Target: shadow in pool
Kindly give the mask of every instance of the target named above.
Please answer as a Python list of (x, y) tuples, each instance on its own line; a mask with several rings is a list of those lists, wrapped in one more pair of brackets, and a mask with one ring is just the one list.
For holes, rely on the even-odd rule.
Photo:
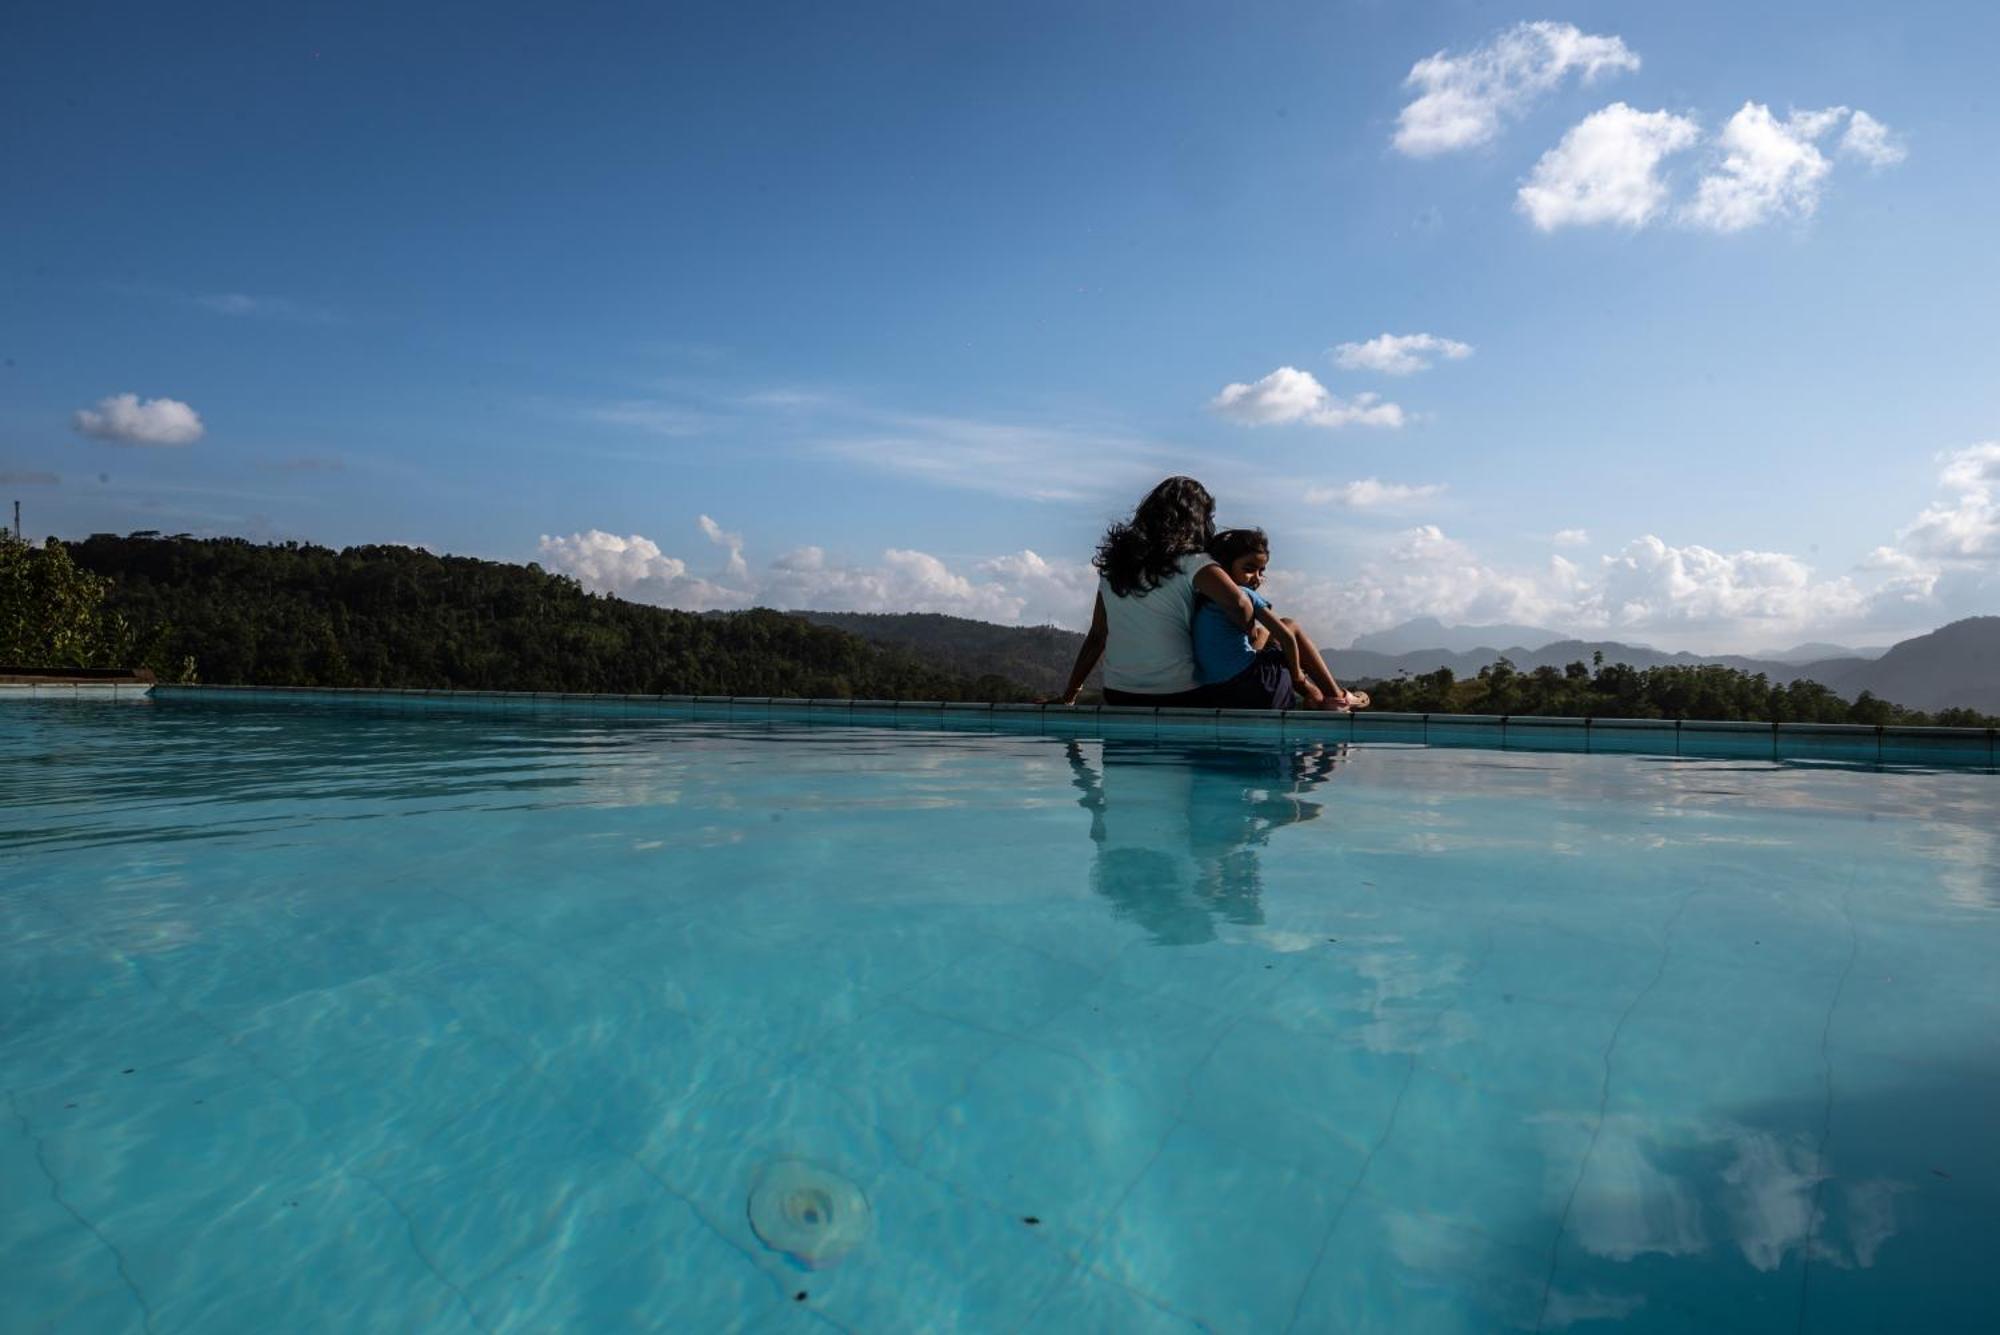
[(1331, 779), (1347, 748), (1327, 743), (1299, 743), (1283, 748), (1198, 746), (1136, 740), (1105, 739), (1096, 765), (1089, 759), (1090, 744), (1072, 740), (1066, 747), (1080, 804), (1091, 813), (1092, 884), (1121, 917), (1137, 922), (1160, 945), (1196, 945), (1216, 939), (1216, 921), (1248, 926), (1262, 925), (1260, 850), (1276, 829), (1320, 816), (1323, 807), (1312, 793)]

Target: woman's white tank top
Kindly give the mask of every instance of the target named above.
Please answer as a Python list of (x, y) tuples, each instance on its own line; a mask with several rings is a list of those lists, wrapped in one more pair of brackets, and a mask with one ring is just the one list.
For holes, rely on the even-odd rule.
[(1100, 593), (1106, 614), (1107, 636), (1103, 663), (1104, 683), (1108, 689), (1149, 694), (1174, 694), (1195, 689), (1199, 685), (1192, 648), (1192, 623), (1197, 595), (1193, 583), (1195, 573), (1214, 562), (1205, 552), (1194, 552), (1182, 557), (1176, 571), (1166, 577), (1156, 589), (1120, 596), (1113, 592), (1108, 581), (1100, 577)]

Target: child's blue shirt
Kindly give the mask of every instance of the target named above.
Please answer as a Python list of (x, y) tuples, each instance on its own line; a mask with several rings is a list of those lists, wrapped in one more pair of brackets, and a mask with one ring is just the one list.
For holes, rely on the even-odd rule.
[[(1198, 679), (1205, 685), (1231, 680), (1250, 666), (1257, 656), (1244, 629), (1238, 627), (1227, 613), (1212, 600), (1205, 597), (1199, 600), (1192, 628), (1193, 648)], [(1268, 609), (1272, 604), (1255, 590), (1239, 586), (1241, 592), (1249, 598), (1257, 610)]]

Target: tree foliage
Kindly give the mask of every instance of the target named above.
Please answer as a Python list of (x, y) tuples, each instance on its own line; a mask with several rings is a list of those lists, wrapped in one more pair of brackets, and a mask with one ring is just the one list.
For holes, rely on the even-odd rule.
[(148, 668), (168, 680), (192, 680), (192, 665), (170, 655), (165, 647), (172, 629), (163, 622), (140, 633), (107, 600), (112, 591), (110, 580), (76, 564), (64, 544), (52, 539), (38, 548), (0, 531), (0, 664), (38, 668)]
[(1963, 726), (1995, 726), (2000, 720), (1963, 708), (1928, 713), (1904, 708), (1863, 692), (1852, 702), (1809, 679), (1774, 685), (1766, 676), (1718, 665), (1671, 665), (1642, 669), (1603, 661), (1601, 653), (1593, 666), (1576, 661), (1561, 669), (1546, 665), (1523, 674), (1505, 657), (1482, 669), (1475, 678), (1457, 680), (1450, 668), (1373, 683), (1369, 687), (1374, 708), (1394, 712), (1750, 721)]
[(972, 676), (938, 669), (917, 656), (871, 646), (855, 636), (766, 610), (699, 616), (586, 593), (575, 580), (540, 569), (390, 546), (363, 546), (337, 550), (297, 542), (263, 545), (232, 538), (134, 536), (95, 535), (66, 549), (82, 570), (109, 581), (108, 606), (145, 634), (159, 630), (167, 653), (191, 656), (205, 681), (227, 684), (296, 685), (1013, 701), (1028, 698), (1025, 689), (996, 675)]

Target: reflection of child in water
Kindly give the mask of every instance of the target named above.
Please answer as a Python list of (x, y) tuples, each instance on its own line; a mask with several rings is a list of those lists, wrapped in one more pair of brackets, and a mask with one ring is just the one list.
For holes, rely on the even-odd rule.
[(1338, 684), (1316, 645), (1292, 619), (1277, 617), (1259, 591), (1269, 563), (1269, 542), (1261, 529), (1230, 529), (1216, 533), (1207, 552), (1243, 590), (1253, 605), (1256, 619), (1247, 631), (1238, 627), (1231, 616), (1209, 598), (1199, 598), (1192, 631), (1197, 670), (1203, 684), (1231, 680), (1261, 655), (1280, 655), (1293, 674), (1298, 692), (1312, 707), (1343, 711), (1364, 708), (1370, 703), (1366, 692), (1347, 691)]

